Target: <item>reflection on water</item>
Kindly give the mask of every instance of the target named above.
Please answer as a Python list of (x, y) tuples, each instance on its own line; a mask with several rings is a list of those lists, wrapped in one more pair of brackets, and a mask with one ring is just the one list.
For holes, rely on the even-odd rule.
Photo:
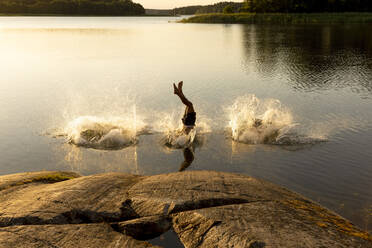
[[(139, 166), (138, 159), (138, 154), (136, 146), (131, 147), (124, 150), (116, 151), (102, 151), (90, 149), (89, 150), (85, 150), (80, 147), (75, 146), (68, 144), (61, 144), (55, 148), (57, 148), (54, 154), (58, 160), (63, 159), (69, 167), (63, 170), (66, 170), (78, 172), (85, 171), (91, 174), (95, 173), (97, 169), (101, 172), (106, 172), (117, 171), (135, 174), (138, 175), (144, 174), (144, 173)], [(104, 158), (105, 163), (101, 163)]]
[(258, 72), (264, 77), (270, 77), (278, 75), (286, 80), (294, 89), (308, 91), (314, 91), (349, 87), (352, 91), (372, 93), (372, 36), (370, 32), (370, 25), (353, 25), (310, 25), (304, 26), (300, 25), (286, 26), (243, 26), (243, 39), (247, 64), (254, 61)]
[(79, 147), (71, 146), (73, 147), (65, 145), (61, 147), (63, 149), (65, 153), (65, 157), (64, 158), (66, 162), (70, 165), (70, 170), (73, 171), (80, 171), (84, 168), (81, 168), (83, 158), (81, 149), (77, 148)]
[[(372, 205), (372, 156), (370, 149), (372, 142), (372, 34), (368, 25), (295, 25), (290, 26), (177, 24), (172, 22), (175, 18), (49, 17), (0, 17), (0, 153), (1, 161), (0, 174), (41, 170), (72, 170), (85, 175), (113, 171), (147, 175), (173, 172), (180, 170), (212, 170), (242, 173), (271, 181), (303, 194), (348, 218), (364, 229), (372, 231), (370, 210)], [(164, 146), (164, 137), (179, 128), (183, 111), (172, 93), (172, 83), (182, 80), (187, 84), (186, 92), (192, 99), (198, 114), (196, 140), (201, 145), (187, 149), (175, 149)], [(275, 130), (291, 126), (291, 132), (286, 132), (291, 139), (326, 138), (328, 142), (304, 142), (311, 144), (272, 145), (276, 142), (262, 142), (261, 135), (272, 128), (271, 114), (275, 114)], [(241, 97), (254, 95), (262, 103), (268, 98), (284, 107), (257, 111), (243, 99), (232, 116), (225, 110)], [(233, 126), (236, 143), (225, 132), (229, 127)], [(63, 138), (40, 135), (45, 133), (64, 134)], [(78, 146), (66, 143), (66, 139), (74, 140)], [(152, 135), (139, 135), (142, 131), (151, 131)]]
[(193, 162), (195, 157), (194, 155), (194, 151), (193, 147), (186, 147), (188, 148), (184, 148), (183, 151), (184, 160), (181, 164), (179, 171), (183, 171), (187, 169), (192, 163)]

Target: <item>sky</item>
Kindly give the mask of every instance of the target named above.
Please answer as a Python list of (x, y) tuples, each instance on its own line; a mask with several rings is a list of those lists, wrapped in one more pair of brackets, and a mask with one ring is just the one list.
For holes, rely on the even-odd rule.
[(143, 5), (145, 9), (171, 9), (177, 7), (182, 7), (192, 5), (205, 5), (212, 4), (223, 1), (243, 2), (243, 0), (192, 0), (143, 0), (133, 0), (133, 2), (139, 3)]

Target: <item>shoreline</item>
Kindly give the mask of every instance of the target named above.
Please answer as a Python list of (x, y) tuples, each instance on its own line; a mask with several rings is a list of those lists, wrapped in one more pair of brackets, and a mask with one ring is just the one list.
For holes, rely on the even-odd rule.
[(372, 23), (372, 12), (347, 12), (343, 13), (239, 13), (225, 14), (219, 13), (203, 14), (180, 20), (179, 23), (206, 23), (210, 24), (214, 23), (219, 24), (347, 24), (358, 23), (363, 24)]
[(114, 245), (126, 247), (149, 247), (160, 244), (153, 241), (161, 235), (173, 231), (175, 238), (186, 247), (344, 247), (372, 247), (372, 236), (354, 225), (344, 218), (297, 193), (263, 180), (240, 174), (211, 171), (188, 171), (148, 176), (142, 176), (123, 173), (107, 173), (88, 176), (81, 176), (73, 172), (41, 171), (0, 176), (0, 243), (2, 247), (24, 247), (32, 241), (34, 245), (29, 247), (68, 247), (72, 244), (76, 247), (110, 247)]
[(180, 16), (166, 15), (151, 15), (147, 14), (143, 15), (74, 15), (54, 14), (26, 14), (28, 13), (12, 14), (0, 13), (0, 17), (178, 17)]

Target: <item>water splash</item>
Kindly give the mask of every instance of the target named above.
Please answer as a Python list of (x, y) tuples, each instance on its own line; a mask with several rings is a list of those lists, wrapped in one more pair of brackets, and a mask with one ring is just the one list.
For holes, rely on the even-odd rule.
[(238, 97), (230, 107), (226, 108), (228, 114), (229, 122), (228, 129), (231, 139), (238, 142), (250, 144), (278, 144), (283, 145), (306, 144), (312, 143), (320, 141), (324, 141), (324, 139), (308, 136), (300, 131), (299, 124), (293, 121), (293, 116), (289, 109), (282, 105), (280, 101), (276, 99), (260, 99), (252, 94)]
[(133, 112), (132, 116), (118, 117), (108, 117), (86, 116), (81, 116), (69, 122), (62, 132), (68, 139), (69, 143), (80, 146), (98, 149), (120, 149), (137, 143), (137, 136), (141, 134), (146, 133), (148, 129), (143, 120), (137, 114), (135, 105), (133, 105)]
[[(205, 143), (206, 135), (204, 134), (211, 132), (211, 120), (202, 114), (198, 112), (196, 126), (187, 136), (183, 130), (183, 125), (181, 120), (183, 109), (169, 113), (169, 112), (158, 113), (152, 118), (146, 118), (147, 123), (152, 123), (151, 127), (146, 125), (144, 116), (148, 117), (149, 113), (140, 116), (137, 112), (136, 104), (129, 105), (130, 101), (126, 101), (125, 108), (121, 108), (121, 114), (106, 113), (102, 115), (81, 115), (74, 118), (70, 117), (70, 121), (65, 125), (60, 132), (54, 132), (54, 136), (63, 136), (67, 138), (68, 143), (83, 147), (99, 149), (121, 149), (138, 143), (138, 136), (142, 134), (157, 133), (162, 134), (161, 143), (164, 147), (174, 149), (184, 148), (192, 146), (201, 146)], [(292, 114), (289, 109), (281, 104), (279, 100), (273, 99), (260, 99), (253, 95), (245, 95), (235, 99), (234, 103), (226, 109), (229, 118), (228, 133), (232, 140), (243, 143), (252, 144), (269, 144), (286, 145), (311, 144), (327, 140), (326, 136), (319, 131), (315, 132), (310, 128), (302, 126), (294, 122)], [(114, 110), (118, 108), (111, 108)]]
[(210, 123), (209, 119), (203, 115), (198, 113), (197, 118), (196, 126), (187, 135), (183, 131), (183, 125), (181, 119), (181, 117), (179, 113), (183, 113), (183, 111), (174, 111), (171, 113), (160, 113), (159, 118), (155, 123), (153, 127), (155, 131), (164, 134), (161, 140), (161, 144), (169, 148), (173, 148), (178, 149), (184, 148), (192, 146), (202, 146), (205, 141), (205, 133), (211, 132)]

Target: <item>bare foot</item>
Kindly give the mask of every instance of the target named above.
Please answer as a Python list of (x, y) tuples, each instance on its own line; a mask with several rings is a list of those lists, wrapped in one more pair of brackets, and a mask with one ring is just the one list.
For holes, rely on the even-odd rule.
[(174, 94), (178, 95), (179, 93), (179, 91), (175, 84), (173, 84), (174, 88)]
[(182, 91), (183, 81), (180, 81), (178, 84), (178, 89), (181, 93)]

